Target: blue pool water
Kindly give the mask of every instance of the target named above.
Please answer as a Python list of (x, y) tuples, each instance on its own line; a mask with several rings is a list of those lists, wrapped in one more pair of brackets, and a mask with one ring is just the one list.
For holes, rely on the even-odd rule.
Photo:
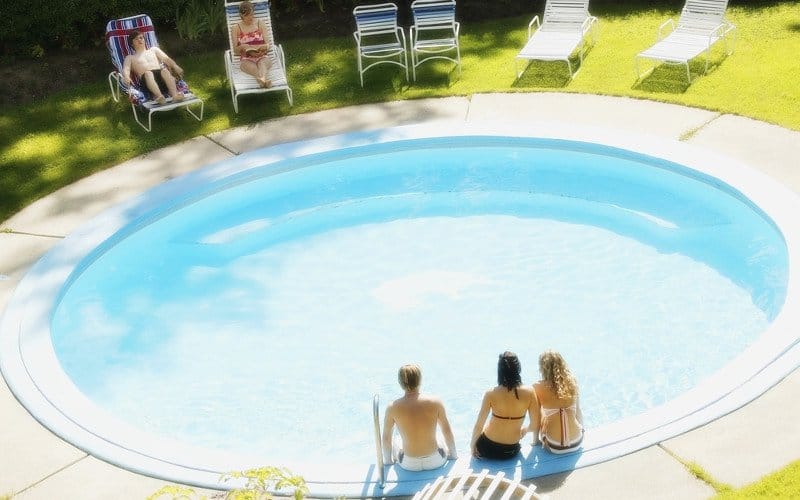
[(465, 451), (482, 392), (493, 384), (497, 354), (509, 348), (522, 356), (524, 381), (535, 381), (537, 353), (551, 347), (563, 352), (579, 378), (587, 426), (595, 428), (667, 403), (721, 368), (751, 344), (779, 312), (786, 296), (788, 264), (785, 243), (773, 224), (747, 201), (720, 182), (666, 161), (602, 146), (552, 140), (466, 137), (417, 140), (347, 149), (288, 161), (224, 179), (133, 222), (86, 259), (71, 276), (52, 317), (52, 339), (60, 364), (81, 392), (112, 414), (148, 432), (207, 447), (262, 457), (265, 462), (371, 463), (375, 460), (370, 410), (374, 392), (386, 400), (401, 395), (395, 380), (398, 365), (415, 361), (423, 367), (423, 389), (443, 397), (461, 449)]

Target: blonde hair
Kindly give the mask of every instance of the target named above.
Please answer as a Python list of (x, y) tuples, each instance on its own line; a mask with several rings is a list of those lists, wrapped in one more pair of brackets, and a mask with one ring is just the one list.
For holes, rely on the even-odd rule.
[(413, 391), (419, 388), (421, 381), (421, 370), (419, 366), (414, 364), (408, 364), (400, 367), (398, 374), (398, 382), (403, 389), (407, 391)]
[(551, 385), (554, 391), (559, 399), (568, 399), (576, 397), (578, 393), (577, 381), (570, 371), (564, 359), (558, 352), (551, 350), (547, 350), (540, 355), (539, 360), (539, 366), (542, 378)]

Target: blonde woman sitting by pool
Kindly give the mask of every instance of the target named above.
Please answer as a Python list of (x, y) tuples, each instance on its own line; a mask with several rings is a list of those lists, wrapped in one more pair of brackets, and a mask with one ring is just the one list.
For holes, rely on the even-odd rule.
[(266, 88), (271, 87), (271, 81), (266, 78), (271, 64), (268, 54), (270, 48), (267, 41), (267, 28), (262, 20), (255, 20), (253, 3), (244, 0), (238, 7), (242, 22), (236, 23), (231, 31), (232, 41), (231, 45), (240, 57), (240, 67), (242, 71), (256, 78), (260, 86)]
[(563, 357), (557, 352), (549, 350), (542, 353), (539, 358), (539, 368), (542, 379), (533, 385), (536, 402), (530, 427), (523, 432), (534, 431), (534, 445), (540, 441), (544, 448), (553, 453), (560, 454), (570, 453), (579, 449), (584, 437), (583, 419), (579, 403), (577, 381), (570, 371)]
[(534, 408), (535, 398), (532, 388), (522, 385), (521, 372), (521, 364), (516, 354), (507, 351), (499, 356), (497, 372), (497, 386), (484, 393), (482, 404), (473, 431), (471, 442), (472, 455), (477, 458), (504, 459), (514, 458), (521, 451), (519, 441), (524, 434), (523, 425), (526, 415), (532, 416)]

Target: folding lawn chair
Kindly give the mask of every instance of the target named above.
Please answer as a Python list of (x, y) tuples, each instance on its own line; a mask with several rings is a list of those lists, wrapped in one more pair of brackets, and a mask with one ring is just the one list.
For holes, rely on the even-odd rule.
[[(128, 36), (131, 31), (137, 30), (143, 34), (148, 48), (158, 45), (151, 19), (146, 15), (139, 15), (121, 19), (109, 21), (106, 27), (106, 43), (115, 69), (107, 76), (113, 100), (119, 102), (121, 95), (125, 94), (129, 99), (136, 122), (148, 132), (152, 130), (152, 115), (157, 112), (162, 112), (184, 107), (198, 122), (203, 118), (204, 102), (192, 93), (182, 79), (177, 80), (178, 91), (183, 93), (184, 97), (182, 101), (177, 102), (166, 96), (167, 100), (165, 104), (157, 103), (140, 78), (132, 75), (132, 86), (128, 86), (124, 84), (122, 72), (125, 57), (134, 51), (128, 44)], [(147, 126), (141, 121), (137, 110), (147, 113)], [(200, 105), (199, 116), (191, 107), (195, 105)]]

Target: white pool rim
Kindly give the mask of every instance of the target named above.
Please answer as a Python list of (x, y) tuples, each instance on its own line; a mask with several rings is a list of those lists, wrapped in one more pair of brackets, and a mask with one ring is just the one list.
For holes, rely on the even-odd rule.
[(524, 445), (522, 459), (511, 463), (482, 461), (473, 464), (467, 450), (460, 450), (462, 457), (444, 470), (450, 475), (469, 468), (488, 468), (518, 478), (529, 478), (585, 466), (622, 456), (696, 428), (743, 406), (783, 379), (800, 365), (800, 300), (798, 263), (800, 259), (800, 196), (758, 170), (725, 156), (681, 142), (618, 131), (551, 122), (491, 123), (474, 124), (446, 121), (346, 134), (262, 148), (209, 166), (163, 184), (109, 210), (80, 227), (38, 261), (18, 285), (0, 321), (0, 369), (12, 392), (36, 419), (66, 441), (103, 460), (134, 472), (195, 486), (223, 489), (237, 483), (220, 484), (221, 473), (259, 465), (281, 465), (305, 477), (314, 496), (385, 496), (413, 494), (443, 470), (411, 474), (389, 466), (384, 488), (379, 487), (376, 465), (362, 464), (325, 465), (282, 462), (279, 456), (270, 464), (256, 464), (248, 457), (201, 449), (146, 433), (115, 418), (86, 398), (61, 369), (50, 337), (50, 320), (66, 280), (88, 255), (113, 234), (159, 207), (211, 183), (257, 168), (277, 164), (276, 173), (284, 160), (346, 148), (416, 139), (467, 136), (498, 136), (563, 140), (599, 144), (667, 160), (718, 179), (746, 197), (776, 224), (783, 236), (788, 250), (789, 272), (786, 300), (778, 316), (751, 346), (697, 387), (664, 404), (639, 415), (589, 430), (582, 453), (558, 457)]

